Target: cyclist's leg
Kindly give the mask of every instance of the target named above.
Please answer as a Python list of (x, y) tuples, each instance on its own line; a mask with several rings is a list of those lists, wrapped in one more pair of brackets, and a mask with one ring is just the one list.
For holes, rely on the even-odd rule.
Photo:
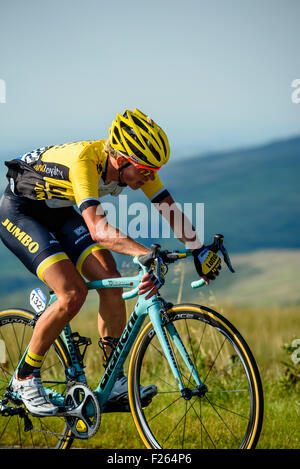
[(7, 188), (0, 204), (0, 236), (5, 245), (17, 256), (28, 270), (47, 284), (57, 295), (57, 301), (41, 316), (37, 322), (30, 347), (31, 352), (39, 356), (44, 355), (47, 350), (59, 334), (64, 325), (78, 312), (84, 301), (87, 293), (85, 282), (78, 273), (59, 241), (53, 233), (61, 228), (66, 219), (71, 218), (74, 212), (72, 208), (58, 209), (51, 209), (42, 201), (32, 201), (15, 195)]
[(70, 260), (64, 259), (56, 262), (45, 269), (42, 278), (47, 285), (56, 293), (57, 299), (37, 320), (24, 362), (13, 379), (12, 383), (12, 387), (15, 392), (18, 392), (28, 410), (35, 416), (45, 416), (54, 415), (58, 412), (58, 407), (52, 404), (45, 392), (40, 379), (40, 370), (46, 353), (57, 338), (62, 330), (80, 309), (86, 297), (87, 292), (87, 288), (85, 283), (76, 270)]
[[(107, 278), (120, 277), (115, 261), (112, 255), (109, 251), (93, 241), (82, 216), (73, 209), (73, 214), (65, 223), (62, 229), (56, 235), (60, 242), (64, 250), (77, 268), (78, 272), (91, 281)], [(126, 314), (125, 303), (122, 297), (122, 289), (114, 288), (112, 289), (99, 289), (98, 292), (100, 300), (100, 305), (98, 318), (98, 323), (99, 333), (101, 338), (109, 336), (115, 338), (119, 338), (126, 323)]]
[(12, 379), (12, 387), (14, 391), (19, 393), (28, 410), (36, 415), (54, 415), (58, 409), (48, 399), (42, 386), (39, 373), (45, 353), (57, 337), (64, 326), (79, 310), (87, 295), (87, 287), (64, 251), (59, 242), (50, 230), (60, 226), (68, 211), (49, 211), (43, 201), (32, 201), (16, 196), (7, 190), (0, 204), (0, 236), (5, 245), (17, 256), (28, 270), (46, 283), (57, 295), (58, 299), (38, 320), (24, 361), (16, 376)]
[(80, 310), (86, 298), (87, 292), (87, 288), (85, 283), (70, 260), (64, 259), (53, 264), (46, 268), (42, 275), (42, 280), (47, 284), (50, 289), (54, 291), (57, 297), (57, 301), (50, 305), (37, 321), (30, 344), (30, 349), (33, 353), (43, 356), (64, 328)]
[[(98, 320), (98, 326), (100, 337), (108, 337), (119, 338), (126, 324), (126, 313), (125, 302), (122, 297), (122, 288), (115, 288), (111, 289), (101, 289), (97, 290), (100, 300)], [(102, 249), (93, 252), (86, 258), (81, 267), (81, 271), (84, 276), (91, 281), (99, 279), (120, 277), (115, 261), (110, 251)], [(110, 352), (109, 348), (107, 351)]]

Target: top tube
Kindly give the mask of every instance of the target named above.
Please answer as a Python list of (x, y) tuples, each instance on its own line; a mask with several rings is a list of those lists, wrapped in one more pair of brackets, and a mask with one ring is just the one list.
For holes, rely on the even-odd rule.
[[(141, 264), (138, 260), (138, 256), (133, 257), (133, 263), (140, 266), (142, 268), (137, 275), (128, 277), (122, 277), (107, 279), (92, 281), (87, 282), (87, 286), (88, 290), (92, 290), (106, 288), (130, 288), (131, 290), (122, 294), (122, 298), (126, 300), (137, 296), (139, 291), (138, 286), (140, 284), (142, 276), (147, 272), (148, 268)], [(182, 259), (187, 257), (192, 256), (192, 251), (188, 249), (174, 251), (178, 259)], [(197, 288), (205, 285), (204, 279), (199, 279), (191, 283), (192, 288)], [(55, 301), (56, 295), (52, 292), (50, 303), (52, 303)], [(174, 252), (169, 252), (171, 254)]]
[(123, 277), (108, 279), (99, 280), (90, 282), (87, 283), (88, 290), (100, 289), (105, 288), (129, 288), (133, 289), (129, 292), (123, 293), (123, 299), (128, 299), (137, 296), (138, 292), (138, 286), (144, 273), (141, 273), (136, 276), (132, 277)]
[[(132, 262), (137, 265), (140, 266), (141, 270), (136, 276), (128, 277), (122, 277), (110, 279), (106, 279), (94, 281), (87, 282), (87, 286), (89, 290), (101, 288), (115, 288), (119, 287), (124, 288), (136, 288), (140, 282), (140, 280), (144, 274), (148, 271), (148, 268), (141, 264), (138, 259), (138, 256), (134, 256)], [(173, 252), (180, 258), (185, 258), (192, 255), (192, 251), (189, 249), (184, 249), (182, 250), (177, 250)]]
[[(140, 266), (141, 268), (140, 272), (136, 276), (128, 277), (123, 277), (93, 281), (86, 284), (89, 290), (105, 288), (131, 288), (131, 291), (122, 294), (123, 299), (128, 299), (137, 296), (139, 291), (138, 286), (140, 283), (142, 276), (146, 273), (148, 269), (138, 261), (138, 256), (133, 257), (133, 263)], [(178, 259), (187, 257), (192, 256), (192, 251), (188, 249), (187, 249), (173, 251), (177, 254)], [(192, 288), (197, 288), (205, 285), (205, 281), (203, 279), (199, 279), (191, 283)]]

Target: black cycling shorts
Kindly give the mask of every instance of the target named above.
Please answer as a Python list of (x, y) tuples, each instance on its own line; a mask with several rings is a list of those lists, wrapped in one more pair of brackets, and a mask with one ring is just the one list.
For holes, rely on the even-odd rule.
[(51, 265), (63, 259), (70, 259), (80, 273), (83, 262), (90, 253), (103, 247), (93, 241), (83, 218), (72, 206), (61, 208), (49, 208), (43, 200), (38, 201), (18, 196), (15, 196), (8, 186), (0, 202), (0, 237), (5, 245), (17, 256), (29, 271), (36, 275), (43, 281), (43, 272)]

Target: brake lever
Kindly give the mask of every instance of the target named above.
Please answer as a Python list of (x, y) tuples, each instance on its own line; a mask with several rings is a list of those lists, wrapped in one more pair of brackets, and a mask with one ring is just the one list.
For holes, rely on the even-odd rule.
[(231, 272), (234, 273), (235, 271), (232, 266), (228, 252), (223, 244), (220, 247), (220, 249), (223, 255), (224, 261)]

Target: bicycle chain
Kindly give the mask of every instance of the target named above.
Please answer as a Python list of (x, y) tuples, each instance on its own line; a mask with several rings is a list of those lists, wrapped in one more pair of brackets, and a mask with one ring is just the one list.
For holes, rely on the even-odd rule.
[(46, 434), (54, 436), (57, 436), (62, 438), (66, 438), (66, 435), (62, 434), (58, 434), (58, 433), (51, 432), (44, 430), (34, 429), (34, 428), (30, 430), (30, 431)]

